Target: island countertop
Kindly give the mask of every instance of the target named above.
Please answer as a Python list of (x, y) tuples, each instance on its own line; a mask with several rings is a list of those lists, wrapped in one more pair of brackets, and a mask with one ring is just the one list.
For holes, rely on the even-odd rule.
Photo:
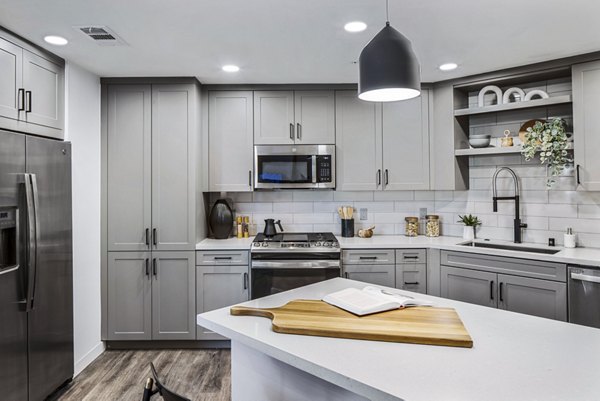
[[(469, 401), (524, 401), (543, 400), (596, 401), (600, 392), (600, 381), (596, 380), (600, 367), (600, 330), (571, 324), (419, 294), (411, 294), (417, 297), (431, 300), (438, 306), (455, 308), (474, 341), (473, 349), (461, 348), (280, 334), (272, 331), (270, 319), (257, 317), (231, 316), (227, 307), (198, 315), (197, 323), (257, 351), (371, 400), (395, 400), (418, 401), (444, 400)], [(350, 287), (363, 288), (365, 283), (338, 278), (241, 304), (256, 307), (276, 307), (294, 299), (319, 299), (328, 293)]]

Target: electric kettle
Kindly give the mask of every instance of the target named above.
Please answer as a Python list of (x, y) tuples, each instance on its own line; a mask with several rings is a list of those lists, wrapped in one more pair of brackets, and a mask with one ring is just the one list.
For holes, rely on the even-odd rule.
[(265, 219), (265, 227), (264, 232), (263, 232), (266, 237), (271, 237), (277, 234), (277, 231), (275, 225), (278, 225), (281, 231), (284, 231), (281, 224), (280, 220), (275, 221), (274, 219)]

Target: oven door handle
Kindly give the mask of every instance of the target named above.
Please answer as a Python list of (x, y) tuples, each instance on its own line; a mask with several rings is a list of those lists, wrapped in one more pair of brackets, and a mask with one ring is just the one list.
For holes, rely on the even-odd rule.
[(303, 260), (293, 261), (289, 260), (283, 261), (279, 261), (252, 261), (251, 265), (252, 269), (302, 269), (310, 268), (318, 269), (331, 268), (340, 268), (340, 260), (315, 260), (309, 261)]
[(594, 276), (577, 273), (571, 273), (571, 279), (576, 280), (590, 282), (596, 283), (600, 283), (600, 276)]

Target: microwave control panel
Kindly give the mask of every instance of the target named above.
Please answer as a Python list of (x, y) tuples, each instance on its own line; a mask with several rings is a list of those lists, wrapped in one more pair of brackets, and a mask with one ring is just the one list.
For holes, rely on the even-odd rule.
[(321, 183), (325, 183), (332, 182), (332, 170), (331, 159), (332, 159), (331, 155), (317, 155), (317, 161), (316, 159), (317, 169), (317, 182)]

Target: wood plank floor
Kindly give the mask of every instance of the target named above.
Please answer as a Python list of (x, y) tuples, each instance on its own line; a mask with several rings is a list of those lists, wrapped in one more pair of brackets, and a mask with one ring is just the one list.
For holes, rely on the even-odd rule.
[[(211, 350), (107, 350), (97, 359), (74, 379), (70, 386), (57, 396), (56, 401), (136, 401), (141, 399), (145, 379), (151, 375), (148, 363), (153, 362), (164, 385), (175, 392), (196, 401), (227, 401), (231, 400), (230, 363), (230, 350), (226, 349)], [(158, 395), (152, 399), (161, 400)]]

